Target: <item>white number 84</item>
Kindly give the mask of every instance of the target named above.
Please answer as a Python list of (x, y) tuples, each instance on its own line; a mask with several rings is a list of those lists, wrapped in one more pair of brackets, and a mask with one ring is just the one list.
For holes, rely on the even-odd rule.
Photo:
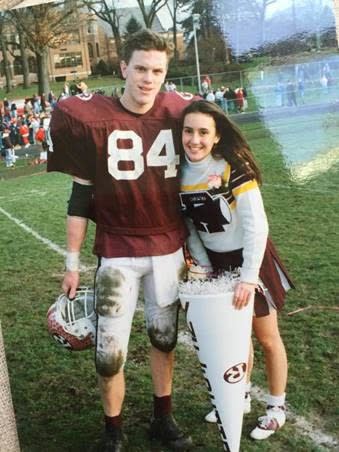
[[(108, 172), (117, 180), (134, 180), (139, 178), (144, 171), (143, 143), (141, 137), (133, 131), (126, 131), (116, 130), (110, 134), (108, 141)], [(162, 166), (166, 167), (164, 174), (165, 179), (177, 176), (177, 166), (179, 163), (179, 156), (175, 152), (171, 129), (160, 131), (148, 152), (146, 158), (147, 166)], [(134, 169), (130, 170), (119, 170), (119, 164), (122, 161), (129, 161), (134, 163)], [(118, 140), (129, 139), (132, 143), (132, 147), (127, 149), (118, 148)], [(160, 155), (164, 147), (165, 149), (165, 155)]]

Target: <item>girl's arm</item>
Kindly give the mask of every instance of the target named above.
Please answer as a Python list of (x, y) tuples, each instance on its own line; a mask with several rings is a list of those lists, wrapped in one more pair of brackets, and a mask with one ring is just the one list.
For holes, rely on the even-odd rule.
[(234, 305), (238, 310), (247, 305), (258, 283), (260, 268), (265, 251), (268, 233), (268, 223), (260, 191), (255, 181), (248, 181), (248, 186), (246, 191), (246, 184), (237, 192), (235, 188), (236, 207), (240, 222), (240, 226), (243, 231), (243, 264), (241, 268), (240, 277), (241, 282), (236, 286), (234, 297)]

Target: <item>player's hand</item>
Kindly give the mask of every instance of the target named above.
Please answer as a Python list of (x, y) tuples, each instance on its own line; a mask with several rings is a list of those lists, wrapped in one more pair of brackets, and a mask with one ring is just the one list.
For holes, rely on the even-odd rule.
[(256, 284), (249, 283), (243, 282), (239, 282), (236, 286), (234, 291), (233, 304), (234, 308), (239, 310), (245, 307), (249, 302), (256, 289)]
[(79, 273), (78, 271), (66, 271), (62, 284), (62, 288), (63, 292), (67, 295), (67, 297), (71, 299), (75, 297), (77, 288), (79, 287), (80, 278)]

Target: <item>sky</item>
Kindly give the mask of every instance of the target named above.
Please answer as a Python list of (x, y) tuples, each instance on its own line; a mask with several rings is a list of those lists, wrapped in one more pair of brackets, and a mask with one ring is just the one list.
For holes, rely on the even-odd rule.
[[(268, 17), (278, 11), (282, 10), (293, 7), (292, 6), (293, 0), (277, 0), (276, 2), (268, 6), (267, 11), (267, 15)], [(333, 0), (316, 0), (320, 3), (321, 1), (324, 6), (329, 5), (327, 6), (333, 7)], [(305, 4), (305, 0), (295, 0), (295, 5), (297, 9), (299, 4)]]

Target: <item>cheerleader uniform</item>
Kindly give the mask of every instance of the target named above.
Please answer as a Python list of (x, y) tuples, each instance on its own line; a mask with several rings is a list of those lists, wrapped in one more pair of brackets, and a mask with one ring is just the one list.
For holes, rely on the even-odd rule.
[(241, 171), (231, 168), (230, 164), (223, 159), (216, 159), (210, 154), (199, 162), (192, 162), (186, 157), (182, 167), (180, 200), (190, 234), (187, 243), (189, 251), (193, 259), (198, 265), (212, 267), (214, 271), (233, 270), (240, 267), (240, 281), (248, 283), (257, 284), (254, 307), (255, 315), (259, 317), (267, 315), (274, 309), (279, 310), (283, 307), (286, 291), (294, 286), (272, 242), (268, 237), (268, 225), (261, 195), (257, 182)]

